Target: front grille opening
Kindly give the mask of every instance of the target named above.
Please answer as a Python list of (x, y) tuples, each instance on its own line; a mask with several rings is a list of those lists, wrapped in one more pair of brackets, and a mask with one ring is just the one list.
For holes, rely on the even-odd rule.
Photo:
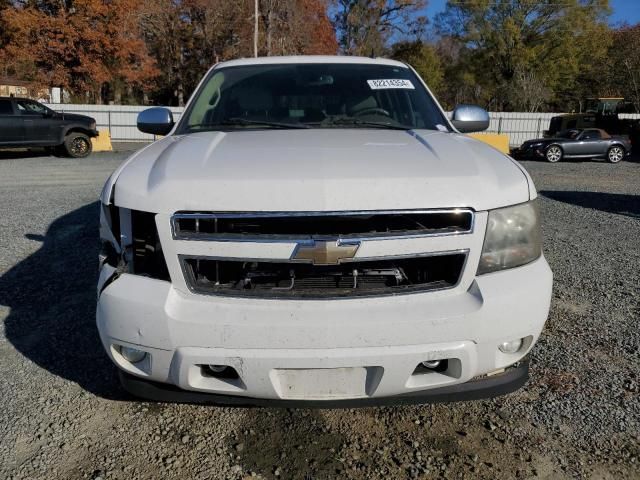
[(133, 273), (167, 281), (170, 279), (165, 259), (162, 250), (155, 221), (155, 214), (147, 212), (132, 210), (131, 213), (132, 231), (133, 265)]
[(273, 297), (298, 297), (309, 298), (389, 294), (451, 288), (457, 284), (465, 262), (466, 253), (451, 253), (453, 254), (383, 260), (350, 262), (337, 265), (320, 266), (298, 263), (242, 261), (187, 258), (182, 259), (185, 275), (191, 289), (198, 293), (240, 296)]
[(275, 236), (293, 239), (315, 237), (382, 236), (397, 235), (463, 233), (472, 230), (473, 214), (470, 210), (449, 210), (451, 211), (389, 212), (359, 212), (351, 214), (332, 213), (324, 215), (310, 215), (289, 213), (279, 214), (215, 214), (179, 212), (174, 217), (174, 235), (178, 238), (193, 238), (202, 237), (213, 238), (223, 236), (228, 238), (252, 236)]

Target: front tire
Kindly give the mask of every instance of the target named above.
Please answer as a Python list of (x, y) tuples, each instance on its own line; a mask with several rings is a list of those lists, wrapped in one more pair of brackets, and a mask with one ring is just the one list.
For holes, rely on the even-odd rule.
[(563, 156), (563, 152), (562, 148), (558, 145), (552, 145), (548, 147), (545, 153), (545, 157), (548, 162), (552, 163), (556, 163), (561, 160)]
[(610, 147), (607, 153), (607, 160), (611, 163), (618, 163), (624, 158), (625, 152), (624, 148), (618, 145), (613, 145), (615, 146)]
[(90, 138), (85, 134), (77, 132), (73, 132), (66, 136), (64, 142), (64, 148), (67, 155), (73, 158), (86, 158), (92, 151), (92, 143)]

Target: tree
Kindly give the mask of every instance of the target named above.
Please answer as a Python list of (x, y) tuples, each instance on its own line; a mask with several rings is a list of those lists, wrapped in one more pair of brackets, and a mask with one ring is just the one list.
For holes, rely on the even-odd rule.
[(327, 5), (325, 0), (262, 0), (260, 4), (261, 10), (261, 19), (264, 26), (264, 39), (261, 43), (260, 52), (267, 56), (275, 55), (308, 54), (337, 54), (338, 47), (334, 29), (327, 15)]
[[(208, 53), (209, 39), (205, 38), (198, 42), (194, 41), (193, 32), (198, 22), (207, 22), (210, 11), (199, 10), (197, 15), (186, 16), (188, 9), (195, 10), (199, 7), (195, 2), (186, 3), (168, 0), (147, 0), (141, 9), (140, 16), (140, 25), (142, 36), (149, 51), (159, 68), (159, 74), (157, 78), (157, 85), (153, 97), (161, 103), (168, 105), (184, 105), (185, 99), (185, 92), (195, 81), (190, 78), (192, 73), (188, 66), (188, 56), (194, 54), (195, 59), (202, 58), (201, 54)], [(198, 51), (194, 52), (192, 48), (196, 46)], [(212, 26), (216, 26), (215, 22), (211, 22)], [(196, 21), (191, 21), (194, 16)]]
[(421, 41), (403, 41), (393, 45), (391, 49), (391, 57), (409, 64), (414, 68), (427, 84), (431, 90), (437, 94), (440, 90), (443, 84), (444, 75), (440, 60), (434, 47)]
[(2, 20), (6, 26), (7, 40), (2, 48), (2, 56), (7, 63), (5, 67), (8, 72), (40, 86), (59, 86), (77, 96), (83, 101), (100, 102), (106, 85), (112, 90), (142, 88), (157, 74), (153, 62), (147, 54), (144, 43), (138, 38), (137, 17), (138, 2), (134, 0), (113, 0), (106, 2), (99, 0), (77, 0), (65, 2), (41, 0), (37, 2), (25, 1), (17, 2), (2, 11)]
[[(183, 105), (205, 72), (216, 62), (241, 57), (253, 56), (253, 0), (230, 2), (226, 0), (148, 0), (141, 11), (140, 21), (143, 37), (160, 70), (157, 89), (153, 99), (162, 104)], [(334, 30), (326, 14), (327, 6), (325, 0), (261, 0), (259, 23), (259, 55), (332, 54), (337, 52), (337, 43)]]
[[(483, 89), (483, 104), (505, 109), (538, 108), (543, 104), (564, 109), (575, 97), (580, 75), (585, 72), (592, 73), (592, 66), (607, 53), (608, 41), (606, 17), (609, 12), (607, 0), (564, 0), (560, 2), (543, 2), (539, 0), (468, 0), (464, 2), (449, 1), (444, 12), (438, 18), (437, 23), (440, 34), (458, 41), (464, 53), (461, 57), (465, 62), (463, 69), (472, 75)], [(538, 96), (531, 106), (522, 91), (525, 87)], [(536, 93), (532, 87), (542, 86)]]
[(518, 67), (509, 85), (507, 92), (515, 109), (520, 111), (535, 112), (540, 111), (542, 107), (551, 97), (551, 92), (544, 84), (541, 79), (541, 75), (536, 70)]
[[(5, 47), (9, 40), (8, 30), (8, 26), (4, 20), (4, 12), (10, 8), (11, 4), (10, 0), (0, 0), (0, 65), (6, 65), (7, 60), (2, 57), (2, 53)], [(7, 74), (0, 71), (0, 74)]]
[(598, 94), (603, 96), (605, 95), (622, 96), (627, 100), (633, 103), (636, 112), (640, 112), (640, 22), (634, 26), (626, 25), (612, 32), (612, 43), (605, 61), (601, 66), (601, 76), (602, 80)]
[[(14, 76), (41, 86), (60, 86), (86, 101), (147, 101), (150, 95), (154, 101), (165, 104), (183, 105), (205, 72), (217, 61), (253, 55), (253, 0), (148, 0), (142, 3), (135, 0), (0, 0), (0, 74)], [(338, 48), (335, 32), (327, 14), (328, 0), (260, 0), (259, 31), (260, 55), (335, 54)]]
[(388, 42), (395, 35), (407, 36), (418, 38), (424, 31), (427, 21), (426, 17), (420, 13), (426, 5), (426, 0), (334, 0), (334, 24), (338, 33), (340, 46), (343, 52), (353, 55), (374, 56), (382, 55), (386, 50)]

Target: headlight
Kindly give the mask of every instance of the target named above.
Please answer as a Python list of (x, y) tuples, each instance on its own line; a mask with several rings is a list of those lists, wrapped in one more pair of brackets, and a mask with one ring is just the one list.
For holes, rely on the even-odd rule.
[(483, 248), (477, 273), (478, 275), (515, 267), (529, 263), (541, 256), (541, 236), (538, 209), (534, 202), (529, 202), (519, 205), (493, 210), (489, 213)]
[(96, 122), (94, 121), (89, 124), (89, 129), (91, 130), (95, 130), (96, 128)]

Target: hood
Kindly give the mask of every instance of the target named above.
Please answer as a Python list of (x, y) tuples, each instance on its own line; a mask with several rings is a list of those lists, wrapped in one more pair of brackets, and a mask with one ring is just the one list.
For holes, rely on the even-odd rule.
[(523, 142), (523, 146), (525, 145), (529, 145), (537, 143), (546, 143), (555, 142), (559, 140), (567, 140), (565, 139), (557, 138), (553, 137), (549, 137), (547, 138), (543, 138), (527, 140), (528, 141)]
[(102, 202), (108, 203), (111, 191), (118, 206), (158, 213), (172, 213), (179, 210), (196, 211), (328, 211), (467, 207), (483, 210), (524, 202), (530, 199), (529, 177), (515, 161), (482, 142), (457, 134), (432, 131), (410, 131), (371, 129), (309, 129), (305, 130), (272, 130), (229, 132), (204, 132), (181, 136), (169, 136), (137, 152), (115, 172), (105, 186)]
[(89, 124), (87, 123), (95, 122), (95, 119), (91, 117), (83, 115), (71, 113), (64, 113), (56, 112), (56, 115), (64, 120), (70, 121), (74, 121), (80, 123), (84, 123)]

